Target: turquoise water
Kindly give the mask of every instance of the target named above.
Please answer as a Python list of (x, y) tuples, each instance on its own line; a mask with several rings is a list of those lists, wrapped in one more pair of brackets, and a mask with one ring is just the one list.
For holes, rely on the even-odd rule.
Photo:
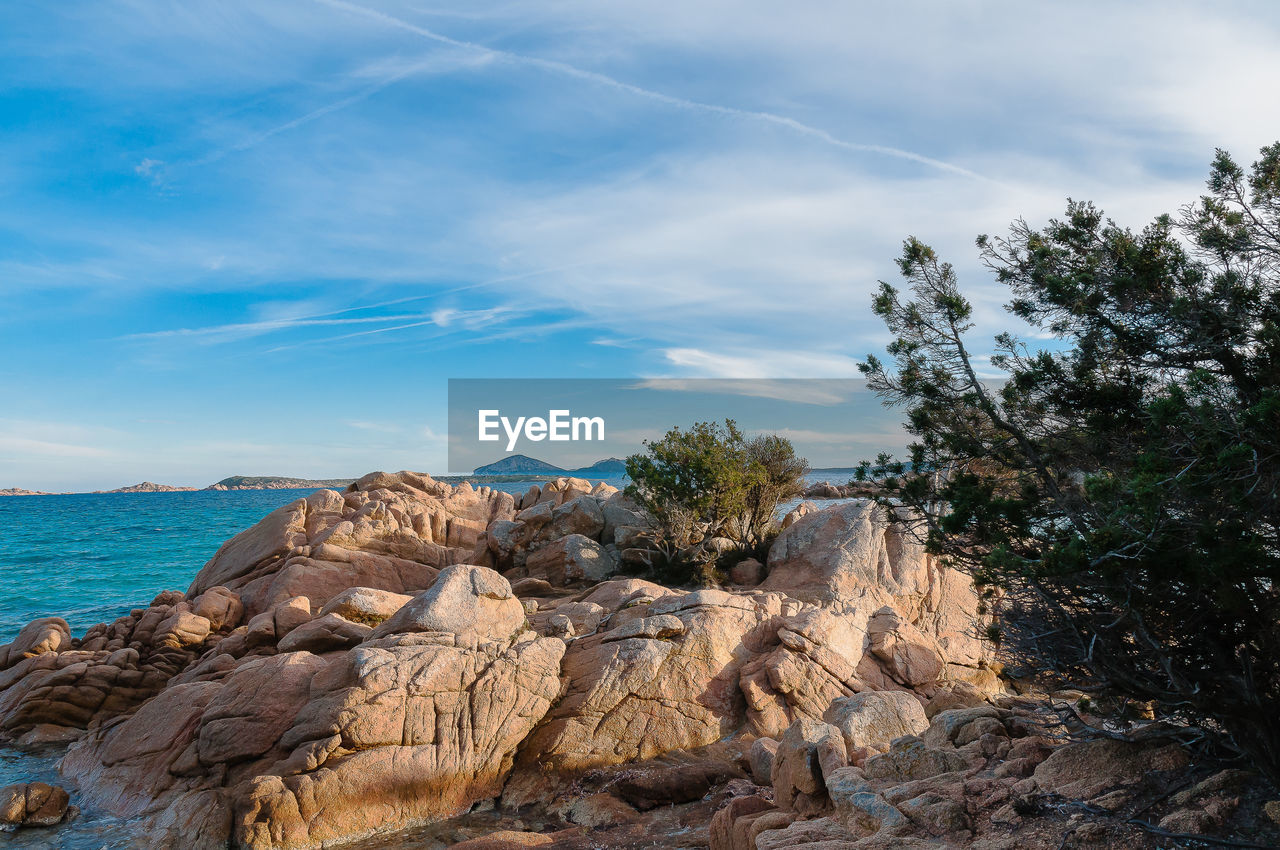
[(272, 491), (199, 491), (191, 492), (11, 497), (0, 498), (0, 642), (9, 642), (23, 625), (38, 616), (64, 616), (77, 636), (94, 623), (110, 621), (136, 607), (145, 606), (162, 589), (186, 590), (195, 574), (225, 540), (253, 524), (274, 509), (312, 491), (276, 490)]

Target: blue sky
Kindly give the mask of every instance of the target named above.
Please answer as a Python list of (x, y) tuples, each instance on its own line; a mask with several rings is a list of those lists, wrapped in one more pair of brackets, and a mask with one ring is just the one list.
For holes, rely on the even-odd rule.
[(1269, 3), (951, 3), (587, 2), (350, 3), (324, 0), (195, 3), (10, 1), (0, 13), (0, 486), (61, 490), (110, 487), (146, 479), (202, 486), (229, 474), (356, 475), (375, 468), (444, 468), (445, 385), (449, 377), (842, 377), (886, 340), (866, 305), (877, 279), (892, 279), (901, 239), (914, 233), (954, 260), (977, 303), (983, 333), (1000, 329), (1002, 295), (977, 268), (971, 239), (1021, 215), (1037, 223), (1062, 210), (1066, 196), (1093, 199), (1121, 221), (1137, 225), (1196, 196), (1216, 145), (1246, 160), (1280, 133), (1275, 109), (1261, 96), (1280, 85), (1280, 13)]

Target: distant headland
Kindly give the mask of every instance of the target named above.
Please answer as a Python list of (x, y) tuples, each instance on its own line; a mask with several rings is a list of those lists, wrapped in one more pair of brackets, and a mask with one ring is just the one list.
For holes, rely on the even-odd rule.
[(147, 481), (110, 490), (50, 492), (17, 488), (0, 489), (0, 496), (41, 496), (58, 495), (150, 493), (212, 491), (249, 490), (344, 488), (356, 479), (308, 479), (277, 476), (232, 476), (203, 488), (159, 484)]
[[(159, 484), (147, 481), (110, 490), (51, 492), (18, 488), (0, 489), (0, 496), (29, 496), (74, 495), (81, 493), (102, 494), (219, 491), (347, 488), (356, 478), (313, 479), (284, 476), (249, 476), (237, 475), (228, 477), (203, 488)], [(468, 481), (493, 483), (525, 479), (532, 476), (571, 477), (590, 479), (620, 478), (626, 475), (625, 463), (616, 457), (598, 461), (590, 466), (572, 470), (566, 470), (543, 461), (523, 455), (513, 455), (479, 468), (469, 475), (437, 476), (438, 480), (450, 482)]]

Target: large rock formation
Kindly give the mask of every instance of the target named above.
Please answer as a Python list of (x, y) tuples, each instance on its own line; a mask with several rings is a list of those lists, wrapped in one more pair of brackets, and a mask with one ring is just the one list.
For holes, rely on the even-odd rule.
[[(65, 739), (92, 724), (128, 712), (160, 691), (172, 679), (197, 664), (228, 666), (220, 659), (275, 652), (277, 641), (340, 593), (356, 586), (405, 595), (429, 588), (440, 568), (471, 560), (477, 540), (489, 524), (514, 516), (515, 501), (511, 495), (464, 484), (455, 488), (414, 473), (370, 473), (342, 493), (323, 489), (272, 512), (255, 526), (227, 541), (197, 575), (186, 594), (168, 590), (114, 623), (94, 625), (80, 640), (71, 640), (65, 621), (52, 617), (31, 622), (0, 655), (0, 734), (32, 742)], [(331, 623), (349, 644), (353, 635), (338, 623)]]
[[(517, 497), (464, 485), (455, 488), (413, 473), (374, 473), (340, 493), (324, 489), (280, 509), (222, 546), (184, 593), (164, 592), (149, 605), (73, 640), (61, 619), (35, 621), (0, 653), (0, 733), (29, 742), (77, 737), (61, 767), (90, 805), (143, 820), (155, 846), (318, 847), (351, 837), (452, 818), (482, 799), (529, 805), (582, 825), (627, 820), (634, 809), (698, 800), (768, 758), (770, 775), (783, 770), (788, 804), (821, 812), (838, 796), (813, 773), (865, 758), (867, 774), (909, 775), (946, 758), (932, 742), (921, 756), (889, 742), (922, 729), (926, 700), (954, 692), (975, 695), (994, 681), (978, 634), (977, 600), (964, 578), (939, 566), (870, 503), (849, 503), (797, 517), (777, 539), (759, 588), (683, 590), (616, 575), (625, 565), (643, 563), (649, 536), (646, 518), (620, 492), (573, 478), (553, 481)], [(584, 798), (581, 784), (634, 763), (736, 746), (741, 765), (725, 756), (616, 777), (616, 790)], [(778, 746), (750, 747), (755, 739), (783, 739)], [(737, 802), (744, 818), (765, 812)]]
[[(243, 661), (221, 675), (213, 670), (167, 688), (122, 722), (97, 727), (70, 749), (62, 769), (78, 779), (87, 800), (124, 816), (147, 815), (156, 846), (193, 847), (191, 835), (201, 835), (201, 846), (301, 848), (460, 814), (478, 800), (498, 796), (517, 749), (559, 693), (559, 664), (565, 644), (523, 629), (523, 610), (504, 579), (487, 569), (458, 564), (444, 570), (433, 587), (418, 596), (356, 648), (321, 656), (299, 650)], [(466, 630), (453, 630), (467, 611), (471, 614)]]
[(408, 471), (395, 474), (373, 473), (355, 482), (345, 494), (323, 489), (274, 511), (257, 525), (227, 541), (197, 575), (186, 595), (194, 597), (217, 585), (238, 592), (250, 616), (294, 596), (303, 595), (320, 607), (336, 594), (356, 585), (410, 594), (428, 587), (440, 567), (471, 561), (477, 538), (494, 522), (511, 518), (516, 510), (513, 496), (487, 488), (474, 489), (466, 482), (456, 488)]

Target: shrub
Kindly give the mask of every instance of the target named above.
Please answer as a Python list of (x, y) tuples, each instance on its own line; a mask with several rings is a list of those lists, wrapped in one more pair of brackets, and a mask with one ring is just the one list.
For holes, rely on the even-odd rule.
[(722, 424), (699, 422), (686, 429), (672, 428), (661, 440), (645, 442), (646, 451), (627, 457), (626, 464), (631, 483), (626, 491), (651, 517), (663, 561), (658, 570), (668, 579), (713, 583), (718, 577), (714, 569), (719, 557), (698, 551), (697, 544), (714, 536), (732, 539), (740, 550), (758, 551), (768, 541), (779, 503), (798, 494), (809, 465), (796, 455), (790, 441), (772, 434), (746, 439), (732, 419)]

